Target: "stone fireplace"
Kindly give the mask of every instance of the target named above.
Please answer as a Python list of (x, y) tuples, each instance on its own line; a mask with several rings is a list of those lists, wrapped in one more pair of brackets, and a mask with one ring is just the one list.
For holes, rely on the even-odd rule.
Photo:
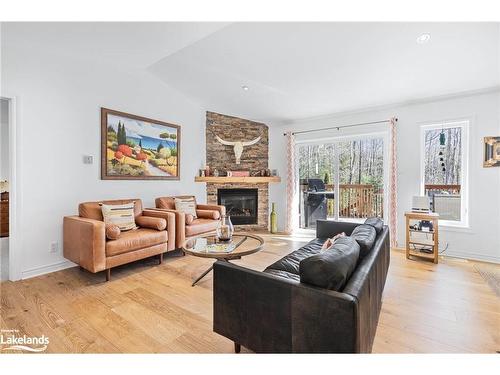
[[(260, 171), (268, 169), (268, 129), (267, 125), (253, 121), (211, 112), (206, 113), (206, 163), (213, 172), (216, 168), (220, 177), (211, 177), (201, 181), (206, 182), (207, 204), (221, 204), (225, 205), (232, 222), (239, 230), (267, 230), (269, 218), (269, 194), (268, 181), (264, 178), (253, 177)], [(256, 144), (244, 147), (241, 157), (240, 165), (236, 163), (233, 147), (221, 144), (217, 140), (216, 135), (224, 140), (232, 142), (252, 140), (260, 136), (260, 141)], [(228, 171), (248, 171), (251, 177), (235, 178), (224, 177)]]
[(232, 188), (230, 189), (217, 189), (217, 204), (226, 206), (226, 215), (230, 217), (233, 224), (238, 225), (258, 224), (258, 189), (254, 188)]

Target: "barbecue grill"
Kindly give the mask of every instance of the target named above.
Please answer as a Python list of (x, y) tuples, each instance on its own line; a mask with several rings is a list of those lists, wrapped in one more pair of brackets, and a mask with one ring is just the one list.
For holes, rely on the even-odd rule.
[(324, 181), (320, 179), (306, 179), (307, 188), (302, 195), (302, 209), (303, 215), (301, 215), (302, 227), (305, 228), (316, 228), (316, 221), (322, 219), (327, 219), (327, 199), (334, 199), (334, 191), (326, 191)]

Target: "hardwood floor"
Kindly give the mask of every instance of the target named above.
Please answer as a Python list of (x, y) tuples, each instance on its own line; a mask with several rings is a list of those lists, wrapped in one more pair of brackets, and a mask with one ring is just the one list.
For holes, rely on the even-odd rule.
[[(50, 340), (47, 352), (104, 353), (124, 352), (157, 353), (181, 352), (200, 353), (233, 353), (234, 347), (231, 341), (212, 332), (212, 273), (193, 288), (190, 282), (211, 265), (211, 260), (188, 256), (166, 257), (162, 265), (157, 265), (157, 259), (153, 258), (114, 269), (111, 282), (106, 283), (104, 274), (93, 274), (74, 268), (18, 282), (4, 282), (0, 284), (1, 309), (0, 314), (0, 329), (17, 329), (21, 335), (34, 336), (47, 335)], [(473, 267), (473, 262), (447, 258), (443, 259), (437, 264), (406, 260), (403, 252), (393, 249), (390, 269), (385, 289), (382, 311), (373, 349), (373, 353), (470, 352), (493, 353), (500, 349), (500, 300)], [(305, 242), (309, 238), (264, 235), (266, 242), (265, 250), (234, 262), (260, 270)]]

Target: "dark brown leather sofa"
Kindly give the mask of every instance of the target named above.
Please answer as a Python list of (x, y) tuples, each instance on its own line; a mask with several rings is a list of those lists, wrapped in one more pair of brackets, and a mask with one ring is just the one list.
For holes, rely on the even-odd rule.
[(390, 258), (389, 232), (387, 226), (380, 225), (370, 247), (364, 249), (364, 255), (358, 260), (357, 264), (342, 290), (337, 291), (310, 285), (301, 281), (298, 271), (301, 260), (319, 253), (321, 246), (326, 239), (344, 231), (349, 236), (359, 224), (317, 220), (317, 238), (298, 250), (283, 258), (269, 267), (263, 272), (254, 271), (231, 263), (218, 261), (214, 265), (214, 331), (235, 342), (235, 350), (238, 352), (241, 345), (255, 352), (280, 353), (370, 353), (377, 327), (382, 301), (382, 295), (388, 270)]

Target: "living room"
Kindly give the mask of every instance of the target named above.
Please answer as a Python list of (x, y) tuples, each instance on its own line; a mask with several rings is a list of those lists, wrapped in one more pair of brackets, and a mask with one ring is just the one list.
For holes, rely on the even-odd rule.
[(6, 19), (1, 22), (1, 160), (2, 225), (0, 278), (2, 354), (35, 353), (224, 353), (232, 355), (258, 353), (447, 353), (488, 354), (500, 351), (500, 39), (500, 22), (488, 18), (465, 22), (400, 21), (396, 16), (388, 22), (344, 22), (352, 19), (323, 22), (289, 22), (238, 22), (229, 15), (195, 22), (191, 19), (155, 22), (13, 22)]

